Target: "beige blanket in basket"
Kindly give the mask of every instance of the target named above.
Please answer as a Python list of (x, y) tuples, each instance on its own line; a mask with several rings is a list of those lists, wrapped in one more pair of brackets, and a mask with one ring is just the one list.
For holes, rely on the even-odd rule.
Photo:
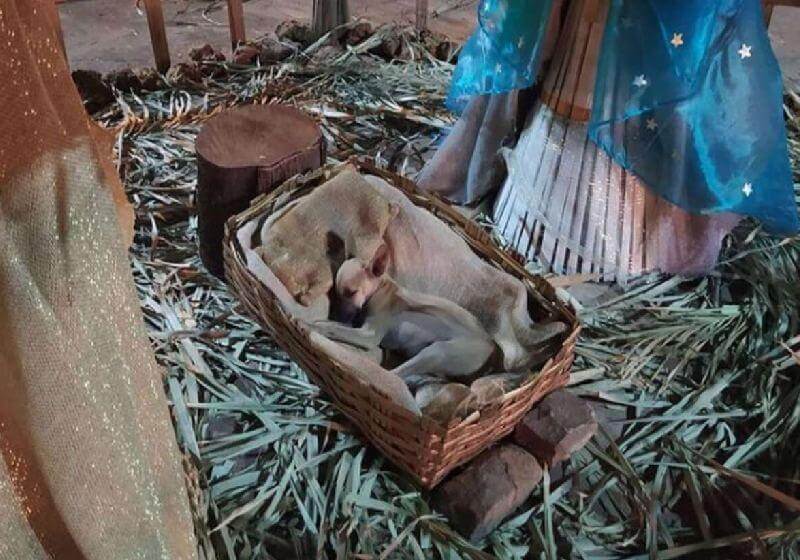
[[(271, 261), (257, 242), (273, 242), (276, 238), (271, 229), (284, 225), (279, 234), (288, 239), (293, 232), (285, 226), (293, 226), (295, 238), (310, 229), (315, 232), (311, 240), (318, 244), (312, 254), (324, 248), (325, 228), (329, 227), (346, 240), (353, 238), (352, 227), (369, 256), (379, 244), (385, 243), (392, 255), (388, 274), (402, 286), (419, 293), (437, 296), (458, 304), (473, 314), (503, 352), (505, 370), (523, 371), (542, 363), (552, 355), (556, 337), (567, 328), (562, 322), (535, 326), (528, 315), (526, 290), (522, 282), (488, 264), (476, 255), (459, 235), (428, 211), (416, 206), (401, 192), (375, 175), (362, 178), (352, 166), (345, 166), (333, 179), (310, 194), (288, 203), (264, 220), (254, 219), (240, 228), (237, 235), (250, 271), (275, 295), (285, 312), (309, 325), (312, 344), (355, 372), (361, 381), (389, 394), (393, 400), (416, 414), (420, 413), (420, 399), (415, 400), (405, 383), (397, 376), (381, 366), (380, 348), (375, 347), (372, 352), (341, 343), (334, 330), (327, 329), (324, 334), (315, 325), (328, 319), (330, 308), (326, 292), (307, 305), (299, 302), (277, 269), (287, 264), (304, 273), (306, 245), (295, 243), (297, 252), (291, 253), (289, 245), (280, 261)], [(396, 208), (391, 221), (380, 221), (376, 228), (374, 218), (365, 229), (359, 208)], [(319, 253), (315, 258), (326, 271), (336, 268), (329, 256)], [(331, 185), (337, 186), (335, 195), (346, 200), (352, 207), (330, 204)], [(311, 216), (320, 221), (312, 226), (306, 222)], [(370, 190), (367, 197), (364, 185)]]
[(394, 214), (391, 203), (370, 186), (352, 165), (347, 165), (334, 177), (308, 195), (297, 200), (287, 209), (272, 217), (269, 227), (262, 227), (260, 246), (255, 249), (263, 260), (281, 281), (295, 299), (306, 306), (322, 305), (333, 284), (334, 270), (329, 254), (332, 235), (341, 243), (348, 254), (366, 261), (371, 260), (382, 241), (388, 225)]
[[(385, 393), (396, 403), (416, 415), (420, 415), (420, 409), (405, 383), (398, 377), (392, 374), (363, 352), (334, 341), (314, 331), (311, 325), (315, 322), (327, 319), (328, 309), (327, 303), (318, 299), (315, 306), (304, 306), (298, 302), (272, 270), (265, 263), (252, 243), (253, 235), (260, 224), (257, 220), (252, 220), (237, 230), (237, 238), (245, 256), (247, 267), (275, 296), (286, 313), (306, 323), (309, 330), (311, 341), (318, 351), (325, 353), (355, 373), (360, 381)], [(279, 211), (269, 218), (262, 226), (268, 229), (273, 222), (280, 218), (283, 212)]]

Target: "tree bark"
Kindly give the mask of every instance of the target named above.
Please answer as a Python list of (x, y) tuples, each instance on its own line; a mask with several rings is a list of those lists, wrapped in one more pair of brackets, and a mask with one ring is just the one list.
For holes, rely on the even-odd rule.
[(319, 38), (332, 29), (347, 22), (349, 18), (348, 0), (313, 0), (312, 25), (312, 32), (315, 38)]
[(313, 120), (295, 108), (285, 105), (252, 105), (223, 112), (209, 120), (198, 135), (195, 146), (198, 166), (197, 194), (198, 230), (201, 259), (209, 271), (220, 278), (224, 277), (224, 265), (222, 247), (225, 223), (229, 217), (246, 209), (253, 198), (270, 191), (294, 175), (317, 168), (325, 162), (325, 146), (320, 129)]
[(145, 0), (145, 9), (149, 30), (155, 60), (156, 68), (162, 73), (166, 73), (171, 64), (163, 10), (161, 0)]
[(417, 31), (423, 31), (427, 28), (428, 14), (428, 0), (416, 0), (416, 16), (415, 20)]
[(232, 48), (234, 52), (240, 43), (244, 43), (246, 39), (243, 4), (242, 0), (227, 0), (229, 24)]

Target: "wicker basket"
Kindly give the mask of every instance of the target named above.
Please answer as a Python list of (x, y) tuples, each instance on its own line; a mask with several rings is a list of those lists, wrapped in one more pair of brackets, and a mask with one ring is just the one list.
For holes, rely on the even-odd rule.
[(365, 161), (352, 161), (362, 172), (380, 176), (398, 188), (415, 204), (430, 211), (463, 237), (476, 254), (524, 282), (536, 304), (533, 314), (537, 319), (554, 318), (567, 322), (571, 328), (558, 354), (515, 390), (464, 419), (457, 419), (445, 426), (428, 417), (417, 417), (392, 401), (382, 392), (361, 382), (353, 371), (320, 352), (311, 345), (307, 328), (283, 311), (274, 295), (248, 270), (236, 236), (237, 229), (252, 219), (277, 211), (281, 206), (323, 184), (338, 168), (326, 167), (306, 175), (289, 180), (275, 191), (255, 199), (249, 209), (228, 220), (224, 250), (226, 273), (231, 288), (249, 312), (276, 340), (333, 402), (362, 432), (369, 441), (399, 467), (408, 472), (426, 488), (432, 488), (450, 472), (508, 434), (525, 413), (542, 397), (567, 383), (580, 327), (573, 312), (559, 301), (552, 286), (542, 278), (530, 275), (515, 257), (498, 248), (485, 230), (437, 197), (418, 192), (410, 180), (375, 168)]

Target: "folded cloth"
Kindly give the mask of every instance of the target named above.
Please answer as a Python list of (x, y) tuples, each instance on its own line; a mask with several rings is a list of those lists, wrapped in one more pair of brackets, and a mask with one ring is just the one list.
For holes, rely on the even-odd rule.
[(475, 203), (497, 188), (505, 176), (505, 167), (501, 149), (514, 141), (518, 93), (513, 91), (508, 93), (475, 96), (470, 102), (441, 147), (423, 169), (416, 180), (420, 188), (443, 196), (456, 204), (467, 205)]
[(277, 299), (284, 312), (296, 319), (303, 321), (308, 329), (311, 342), (318, 351), (325, 353), (335, 360), (351, 369), (362, 383), (369, 385), (385, 393), (397, 404), (409, 410), (412, 414), (419, 415), (421, 411), (405, 383), (398, 377), (376, 363), (369, 355), (332, 340), (314, 330), (313, 323), (327, 319), (328, 307), (320, 298), (314, 306), (305, 306), (296, 301), (287, 288), (264, 261), (252, 245), (253, 234), (259, 227), (259, 220), (252, 220), (237, 230), (237, 238), (245, 256), (247, 267)]
[[(800, 228), (789, 163), (785, 126), (782, 116), (782, 81), (763, 21), (761, 0), (650, 0), (611, 0), (598, 70), (589, 136), (621, 166), (637, 175), (655, 193), (687, 211), (698, 214), (730, 212), (759, 219), (768, 231), (789, 235)], [(513, 0), (483, 0), (479, 7), (479, 27), (464, 48), (454, 75), (450, 98), (454, 106), (463, 106), (470, 96), (502, 93), (531, 86), (537, 76), (550, 13), (549, 1)]]
[(313, 305), (320, 297), (325, 297), (333, 284), (332, 262), (329, 254), (332, 235), (350, 255), (360, 258), (364, 262), (370, 262), (381, 243), (387, 227), (392, 218), (391, 204), (368, 184), (352, 165), (347, 165), (331, 179), (308, 195), (297, 201), (294, 207), (284, 213), (267, 228), (262, 228), (260, 246), (257, 250), (264, 261), (287, 288), (294, 298), (305, 305)]

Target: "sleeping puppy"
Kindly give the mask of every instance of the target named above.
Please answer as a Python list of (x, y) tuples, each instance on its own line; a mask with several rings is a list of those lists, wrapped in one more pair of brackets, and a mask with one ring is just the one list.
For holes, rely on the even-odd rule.
[(312, 306), (332, 289), (334, 272), (328, 255), (326, 239), (332, 234), (350, 240), (349, 253), (368, 262), (382, 242), (387, 227), (398, 209), (367, 183), (351, 164), (326, 183), (298, 201), (277, 219), (260, 228), (258, 246), (254, 250), (298, 302), (306, 306)]
[[(567, 325), (557, 321), (536, 326), (528, 312), (528, 293), (521, 281), (487, 263), (473, 252), (462, 238), (431, 213), (418, 207), (401, 192), (378, 177), (368, 175), (365, 179), (398, 208), (397, 216), (387, 225), (385, 239), (389, 254), (386, 273), (407, 290), (450, 300), (471, 313), (499, 346), (503, 355), (502, 370), (508, 372), (525, 370), (539, 365), (550, 356), (557, 336), (567, 331)], [(342, 298), (350, 300), (352, 309), (360, 309), (370, 296), (370, 284), (366, 284), (361, 292), (340, 294)]]
[(400, 286), (385, 274), (389, 256), (387, 247), (383, 246), (368, 265), (356, 258), (345, 261), (337, 272), (335, 290), (340, 299), (346, 301), (351, 315), (362, 308), (365, 313), (364, 325), (358, 328), (350, 328), (334, 322), (320, 322), (313, 325), (331, 338), (355, 345), (367, 346), (381, 344), (384, 348), (394, 350), (409, 359), (391, 371), (400, 377), (412, 388), (433, 377), (460, 379), (479, 373), (496, 353), (497, 347), (475, 317), (463, 308), (446, 299), (411, 291)]

